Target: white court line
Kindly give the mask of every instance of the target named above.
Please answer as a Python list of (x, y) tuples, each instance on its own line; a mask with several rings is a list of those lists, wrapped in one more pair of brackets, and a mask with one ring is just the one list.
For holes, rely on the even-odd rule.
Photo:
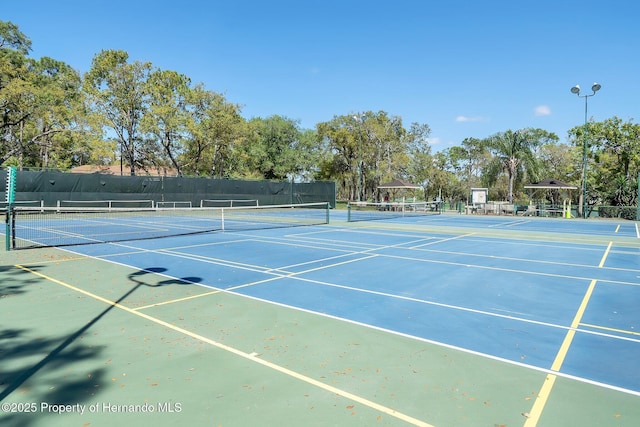
[(522, 219), (523, 220), (519, 220), (504, 222), (502, 222), (495, 224), (487, 226), (487, 228), (502, 227), (510, 227), (518, 225), (525, 224), (531, 222), (530, 220), (526, 220)]
[[(444, 242), (454, 240), (471, 236), (476, 234), (475, 231), (474, 233), (470, 233), (462, 235), (444, 239), (439, 239), (435, 241), (426, 243), (425, 244), (413, 246), (408, 249), (417, 249), (426, 246), (434, 245), (435, 244)], [(438, 252), (442, 252), (440, 251), (435, 251)]]
[[(350, 319), (335, 316), (260, 298), (250, 296), (200, 283), (193, 283), (196, 285), (245, 298), (254, 300), (295, 310), (350, 323), (419, 341), (430, 343), (441, 347), (455, 349), (465, 353), (475, 355), (532, 370), (549, 373), (549, 370), (535, 366), (468, 349), (433, 340), (358, 322)], [(640, 392), (619, 387), (557, 372), (553, 372), (555, 375), (629, 394), (640, 396)], [(140, 269), (137, 267), (111, 260), (89, 255), (82, 254), (84, 258), (102, 260), (113, 264), (120, 265), (129, 269)], [(577, 332), (633, 341), (640, 341), (594, 331), (582, 330), (575, 330)], [(322, 284), (321, 282), (294, 276), (306, 273), (300, 272), (286, 276), (273, 277), (270, 281), (277, 280), (288, 277), (293, 279)], [(507, 318), (517, 321), (545, 324), (543, 322), (492, 313), (487, 315)], [(162, 273), (153, 273), (163, 277), (175, 279), (175, 277)], [(565, 326), (549, 324), (549, 326), (562, 329), (571, 329)], [(460, 306), (460, 310), (474, 311)], [(341, 286), (336, 284), (325, 283), (329, 286)], [(68, 249), (62, 248), (66, 252), (76, 253)], [(399, 298), (397, 295), (389, 294), (390, 297)], [(425, 303), (440, 304), (428, 301)], [(366, 290), (360, 290), (364, 292), (374, 292)], [(128, 309), (133, 312), (140, 313), (132, 309)], [(453, 310), (457, 306), (450, 306)], [(475, 312), (481, 313), (480, 309)]]

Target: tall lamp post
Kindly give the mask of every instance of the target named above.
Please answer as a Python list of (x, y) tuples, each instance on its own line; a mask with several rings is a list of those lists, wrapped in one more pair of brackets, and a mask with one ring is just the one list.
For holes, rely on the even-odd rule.
[(578, 84), (571, 88), (571, 93), (575, 94), (579, 97), (584, 98), (585, 102), (584, 136), (583, 147), (583, 185), (582, 192), (583, 198), (582, 213), (582, 217), (586, 219), (587, 217), (587, 158), (588, 126), (588, 113), (587, 98), (593, 96), (601, 89), (601, 85), (597, 83), (594, 83), (591, 88), (593, 93), (586, 95), (580, 95), (581, 88)]

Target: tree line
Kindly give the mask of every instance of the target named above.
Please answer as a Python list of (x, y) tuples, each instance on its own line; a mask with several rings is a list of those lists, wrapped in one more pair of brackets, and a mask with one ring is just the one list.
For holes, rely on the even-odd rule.
[[(396, 177), (422, 186), (424, 199), (439, 196), (446, 200), (466, 202), (471, 187), (488, 187), (490, 199), (526, 203), (529, 195), (524, 191), (524, 184), (546, 178), (560, 179), (581, 188), (584, 132), (588, 135), (588, 204), (632, 205), (637, 203), (637, 178), (640, 171), (640, 127), (631, 120), (624, 122), (616, 116), (600, 122), (591, 121), (568, 130), (568, 144), (561, 144), (557, 135), (539, 128), (506, 130), (482, 139), (468, 138), (456, 146), (434, 153), (429, 142), (430, 130), (428, 124), (412, 123), (406, 127), (401, 118), (384, 111), (368, 111), (338, 115), (309, 129), (303, 129), (297, 120), (278, 115), (245, 119), (240, 106), (177, 71), (159, 69), (150, 63), (133, 60), (123, 50), (103, 50), (95, 55), (88, 72), (82, 75), (66, 63), (48, 57), (30, 58), (31, 40), (13, 23), (0, 20), (0, 166), (70, 169), (80, 165), (111, 165), (120, 163), (129, 174), (146, 174), (153, 170), (165, 170), (172, 174), (226, 178), (290, 180), (332, 180), (337, 182), (338, 198), (348, 200), (378, 200), (382, 198), (377, 186)], [(582, 191), (573, 192), (574, 204), (582, 205)]]

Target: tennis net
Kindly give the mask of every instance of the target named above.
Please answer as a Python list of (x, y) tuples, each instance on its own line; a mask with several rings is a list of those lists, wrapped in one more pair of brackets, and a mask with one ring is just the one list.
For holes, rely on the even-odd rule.
[(437, 215), (441, 214), (443, 206), (442, 202), (384, 202), (380, 203), (366, 202), (350, 202), (347, 207), (348, 211), (348, 222), (379, 220), (414, 216)]
[(53, 207), (49, 208), (15, 207), (10, 211), (11, 231), (11, 248), (18, 249), (41, 247), (53, 247), (149, 239), (221, 231), (252, 230), (326, 224), (329, 220), (329, 203), (308, 203), (303, 204), (218, 208), (139, 208), (135, 209), (117, 208), (73, 208)]

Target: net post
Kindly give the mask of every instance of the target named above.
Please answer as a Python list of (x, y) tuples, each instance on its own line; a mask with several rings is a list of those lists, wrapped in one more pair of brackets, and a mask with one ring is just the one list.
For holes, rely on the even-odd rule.
[(11, 220), (11, 248), (14, 249), (16, 248), (16, 229), (15, 225), (16, 219), (14, 208), (12, 206), (10, 218)]
[(327, 202), (326, 207), (326, 224), (329, 224), (330, 222), (330, 204), (331, 203)]
[(17, 171), (15, 167), (11, 166), (7, 169), (6, 186), (6, 214), (5, 247), (8, 252), (10, 249), (10, 240), (13, 235), (13, 209), (15, 202), (16, 177)]
[(640, 221), (640, 171), (638, 174), (638, 181), (637, 179), (638, 185), (638, 189), (636, 197), (637, 208), (636, 217), (636, 221)]
[(8, 208), (5, 213), (5, 249), (6, 251), (10, 251), (10, 238), (11, 234), (10, 217), (10, 211)]
[(348, 201), (347, 206), (347, 222), (350, 222), (351, 220), (351, 205)]
[(223, 231), (225, 230), (225, 226), (224, 213), (225, 209), (223, 208), (221, 208), (221, 230)]

